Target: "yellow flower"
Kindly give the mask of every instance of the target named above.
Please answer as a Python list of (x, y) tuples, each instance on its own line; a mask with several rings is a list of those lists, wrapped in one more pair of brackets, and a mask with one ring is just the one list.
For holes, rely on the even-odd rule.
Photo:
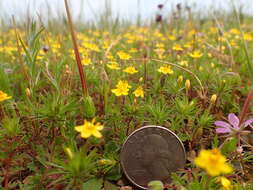
[(182, 45), (176, 44), (174, 45), (173, 45), (172, 49), (176, 51), (183, 51), (183, 48), (180, 46)]
[(81, 133), (81, 137), (83, 138), (87, 138), (93, 135), (94, 136), (101, 139), (102, 135), (99, 131), (103, 129), (103, 124), (102, 126), (99, 122), (95, 123), (95, 119), (94, 119), (90, 122), (86, 120), (84, 120), (84, 124), (79, 126), (77, 126), (76, 125), (75, 130)]
[(7, 100), (12, 98), (12, 97), (7, 95), (7, 94), (0, 90), (0, 102)]
[(158, 48), (164, 48), (165, 45), (162, 43), (157, 43), (156, 46)]
[(223, 187), (224, 190), (232, 190), (233, 188), (230, 181), (225, 177), (221, 176), (223, 177), (219, 177), (218, 179)]
[(116, 62), (112, 62), (109, 64), (107, 64), (107, 67), (113, 70), (119, 70), (120, 68), (118, 63)]
[(245, 33), (243, 36), (244, 40), (249, 41), (251, 41), (253, 38), (251, 34), (249, 33)]
[(128, 51), (131, 53), (136, 53), (137, 51), (137, 49), (136, 48), (132, 48)]
[(188, 65), (188, 61), (183, 60), (178, 63), (182, 66), (186, 66), (187, 68)]
[(130, 74), (133, 74), (139, 72), (134, 68), (136, 67), (130, 66), (126, 68), (123, 70), (123, 71)]
[(82, 64), (85, 65), (90, 65), (91, 63), (91, 59), (87, 57), (84, 57), (82, 60)]
[(110, 52), (106, 57), (107, 57), (107, 59), (113, 60), (114, 58), (112, 54), (111, 56)]
[(158, 48), (154, 49), (154, 50), (160, 59), (164, 58), (163, 57), (163, 53), (164, 55), (165, 49), (163, 48)]
[(96, 44), (92, 44), (92, 43), (85, 42), (84, 45), (84, 47), (88, 49), (93, 51), (100, 52), (100, 50)]
[(118, 51), (120, 52), (117, 52), (117, 56), (118, 55), (120, 59), (125, 60), (129, 60), (131, 57), (132, 56), (122, 51)]
[(173, 71), (169, 65), (164, 65), (166, 66), (161, 66), (158, 70), (158, 72), (165, 74), (173, 74)]
[(195, 52), (189, 54), (190, 57), (198, 59), (198, 58), (202, 57), (203, 54), (198, 50), (193, 51)]
[(214, 149), (210, 150), (201, 150), (198, 157), (196, 157), (194, 161), (197, 166), (206, 170), (207, 173), (212, 176), (218, 176), (218, 175), (231, 173), (233, 170), (233, 169), (230, 165), (226, 163), (226, 159), (225, 156), (222, 155), (218, 149)]
[(184, 47), (190, 49), (188, 48), (192, 48), (192, 44), (191, 43), (188, 43), (184, 44)]
[(137, 97), (142, 97), (143, 99), (144, 95), (144, 92), (142, 86), (140, 86), (132, 93)]
[(229, 32), (232, 34), (239, 35), (240, 33), (240, 31), (238, 29), (234, 28), (232, 28), (232, 30), (231, 28)]
[(117, 84), (115, 89), (112, 89), (112, 92), (117, 96), (128, 95), (128, 92), (131, 87), (128, 83), (127, 81), (122, 81), (120, 80)]
[(173, 35), (168, 35), (168, 39), (172, 41), (175, 41), (176, 39), (177, 38)]

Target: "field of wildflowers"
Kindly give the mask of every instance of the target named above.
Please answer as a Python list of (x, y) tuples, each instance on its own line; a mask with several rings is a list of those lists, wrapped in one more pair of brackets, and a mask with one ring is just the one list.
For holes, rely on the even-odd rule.
[(181, 8), (179, 6), (175, 13), (178, 17), (164, 18), (160, 15), (153, 23), (142, 25), (116, 24), (112, 22), (110, 27), (76, 26), (77, 32), (71, 35), (67, 22), (49, 24), (45, 26), (43, 22), (29, 21), (23, 25), (15, 24), (1, 27), (0, 32), (0, 180), (0, 189), (45, 190), (53, 189), (100, 190), (135, 189), (124, 177), (119, 163), (119, 153), (125, 139), (134, 130), (146, 125), (156, 125), (163, 126), (175, 132), (183, 142), (187, 153), (187, 162), (185, 168), (172, 175), (173, 183), (165, 184), (155, 181), (150, 183), (150, 190), (174, 189), (179, 190), (214, 190), (218, 189), (253, 190), (253, 141), (252, 128), (253, 118), (251, 102), (253, 95), (252, 83), (253, 79), (252, 51), (253, 47), (253, 31), (252, 18), (234, 13), (228, 16), (200, 19), (194, 16), (188, 7), (186, 17), (180, 17)]

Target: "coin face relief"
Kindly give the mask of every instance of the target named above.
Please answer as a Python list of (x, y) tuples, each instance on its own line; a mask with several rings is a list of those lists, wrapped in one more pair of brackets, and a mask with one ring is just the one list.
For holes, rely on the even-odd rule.
[(159, 180), (165, 182), (170, 182), (170, 176), (172, 172), (178, 171), (178, 169), (183, 168), (185, 164), (186, 158), (184, 147), (182, 143), (178, 137), (171, 131), (166, 128), (158, 126), (145, 126), (133, 132), (126, 140), (122, 148), (120, 157), (121, 161), (121, 165), (125, 174), (129, 181), (133, 183), (136, 186), (142, 189), (148, 189), (147, 184), (151, 181), (155, 180)]

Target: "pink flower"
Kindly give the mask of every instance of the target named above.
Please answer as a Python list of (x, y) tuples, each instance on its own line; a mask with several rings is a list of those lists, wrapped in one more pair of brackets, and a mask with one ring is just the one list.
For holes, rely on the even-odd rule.
[(250, 119), (244, 122), (240, 125), (240, 121), (238, 117), (233, 113), (230, 113), (228, 116), (228, 122), (220, 121), (216, 121), (214, 124), (219, 128), (216, 128), (216, 133), (222, 133), (220, 134), (230, 133), (234, 131), (238, 131), (242, 128), (244, 128), (248, 126), (252, 123), (253, 123), (253, 118)]

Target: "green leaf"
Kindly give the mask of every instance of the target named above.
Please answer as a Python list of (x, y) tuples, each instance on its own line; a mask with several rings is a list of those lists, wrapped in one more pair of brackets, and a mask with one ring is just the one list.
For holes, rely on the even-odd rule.
[(101, 189), (103, 185), (103, 180), (101, 179), (100, 179), (95, 178), (91, 179), (83, 184), (82, 189), (83, 190), (101, 190)]
[(115, 185), (107, 181), (105, 181), (104, 186), (105, 190), (118, 190), (118, 187)]
[(116, 181), (118, 180), (123, 176), (121, 175), (120, 166), (118, 165), (114, 167), (106, 174), (105, 178), (106, 176), (106, 179)]
[(84, 104), (84, 111), (85, 117), (89, 118), (93, 118), (95, 117), (96, 109), (93, 101), (91, 97), (90, 96), (86, 96), (85, 98), (84, 96), (84, 102), (83, 100)]
[(232, 138), (227, 141), (229, 142), (226, 142), (223, 146), (221, 150), (222, 153), (225, 154), (230, 153), (236, 150), (237, 146), (237, 140), (236, 138)]
[(216, 135), (213, 140), (212, 147), (213, 148), (217, 148), (219, 144), (219, 142), (218, 135)]

